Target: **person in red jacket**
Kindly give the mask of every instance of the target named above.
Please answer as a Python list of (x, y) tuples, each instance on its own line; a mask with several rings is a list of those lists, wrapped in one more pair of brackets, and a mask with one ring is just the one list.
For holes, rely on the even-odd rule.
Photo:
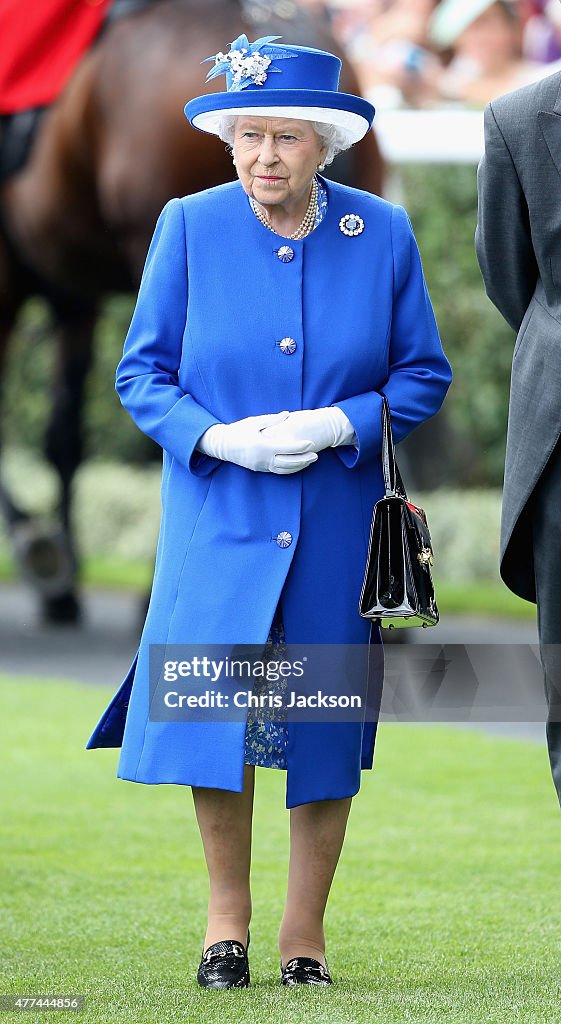
[(0, 48), (0, 114), (11, 114), (34, 107), (49, 105), (58, 97), (82, 56), (97, 35), (112, 0), (43, 0), (39, 3), (31, 3), (20, 0), (0, 0), (0, 36), (3, 44)]

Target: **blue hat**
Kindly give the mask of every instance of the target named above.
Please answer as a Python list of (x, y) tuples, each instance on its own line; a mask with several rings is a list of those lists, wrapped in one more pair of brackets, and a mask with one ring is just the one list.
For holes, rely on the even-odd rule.
[(337, 91), (342, 60), (329, 52), (295, 45), (278, 46), (273, 43), (281, 36), (266, 36), (250, 44), (246, 35), (241, 35), (232, 43), (228, 53), (218, 53), (202, 62), (213, 61), (214, 65), (207, 77), (207, 82), (225, 72), (227, 91), (202, 95), (191, 100), (185, 106), (185, 114), (195, 128), (216, 135), (223, 115), (258, 114), (262, 116), (309, 120), (335, 125), (345, 130), (351, 144), (360, 140), (371, 127), (375, 112), (373, 105), (361, 97)]

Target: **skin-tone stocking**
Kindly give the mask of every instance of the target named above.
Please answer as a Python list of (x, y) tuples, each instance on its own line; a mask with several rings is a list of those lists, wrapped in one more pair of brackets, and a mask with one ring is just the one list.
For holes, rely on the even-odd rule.
[(299, 805), (290, 810), (290, 854), (286, 905), (279, 931), (279, 947), (283, 966), (294, 956), (312, 957), (325, 965), (325, 945), (323, 919), (330, 888), (342, 848), (352, 797), (334, 800), (326, 800)]
[[(290, 853), (286, 904), (279, 931), (279, 947), (283, 966), (294, 956), (313, 957), (325, 965), (324, 913), (331, 885), (342, 847), (352, 798), (304, 803), (290, 810)], [(236, 939), (245, 946), (252, 911), (250, 877), (253, 799), (254, 793), (254, 767), (246, 765), (244, 769), (244, 788), (242, 793), (192, 786), (196, 814), (201, 834), (210, 883), (207, 930), (204, 941), (204, 949), (223, 939)]]
[(250, 888), (250, 874), (254, 780), (254, 766), (244, 765), (244, 787), (242, 793), (203, 787), (192, 787), (196, 815), (201, 834), (210, 883), (208, 910), (208, 924), (204, 942), (204, 949), (216, 942), (226, 939), (235, 939), (245, 946), (252, 908)]

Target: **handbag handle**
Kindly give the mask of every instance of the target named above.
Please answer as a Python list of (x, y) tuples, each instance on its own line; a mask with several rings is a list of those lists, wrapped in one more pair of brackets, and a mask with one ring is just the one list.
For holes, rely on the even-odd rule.
[(390, 408), (386, 395), (382, 393), (382, 462), (386, 497), (400, 496), (407, 499), (407, 495), (395, 457), (395, 449), (392, 432)]

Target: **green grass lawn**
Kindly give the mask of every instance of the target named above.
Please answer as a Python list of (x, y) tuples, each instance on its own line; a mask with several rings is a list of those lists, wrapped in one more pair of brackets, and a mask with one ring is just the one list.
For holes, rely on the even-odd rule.
[(251, 925), (251, 989), (226, 992), (201, 991), (194, 980), (205, 929), (207, 881), (189, 788), (148, 787), (115, 780), (118, 751), (84, 751), (84, 745), (111, 691), (63, 682), (0, 680), (2, 707), (2, 838), (0, 850), (2, 956), (0, 993), (86, 995), (84, 1013), (38, 1012), (0, 1015), (6, 1021), (158, 1022), (336, 1024), (458, 1022), (557, 1024), (561, 1019), (560, 815), (544, 746), (437, 726), (381, 725), (377, 741), (374, 771), (363, 773), (362, 789), (353, 803), (345, 846), (332, 891), (326, 920), (327, 954), (335, 985), (327, 990), (280, 988), (276, 932), (282, 911), (288, 843), (288, 813), (285, 808), (285, 772), (257, 771), (253, 871), (254, 914)]
[(461, 585), (443, 581), (436, 584), (437, 600), (441, 616), (453, 615), (494, 616), (501, 618), (512, 618), (524, 620), (536, 621), (536, 605), (514, 595), (502, 582), (467, 582)]

